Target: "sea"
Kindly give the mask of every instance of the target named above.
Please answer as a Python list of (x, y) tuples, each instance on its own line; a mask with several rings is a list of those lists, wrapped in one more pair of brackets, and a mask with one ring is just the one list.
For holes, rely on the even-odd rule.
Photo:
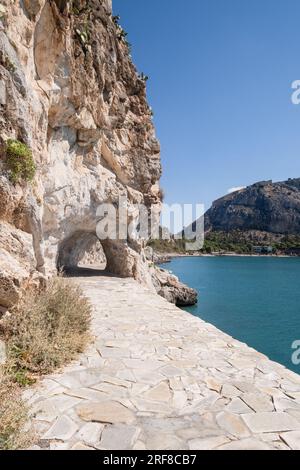
[(185, 309), (194, 315), (214, 325), (221, 330), (265, 354), (272, 360), (280, 363), (300, 374), (300, 258), (260, 257), (246, 257), (226, 256), (222, 257), (183, 257), (173, 258), (171, 262), (161, 266), (179, 277), (181, 281), (196, 289), (199, 295), (199, 301), (197, 305)]

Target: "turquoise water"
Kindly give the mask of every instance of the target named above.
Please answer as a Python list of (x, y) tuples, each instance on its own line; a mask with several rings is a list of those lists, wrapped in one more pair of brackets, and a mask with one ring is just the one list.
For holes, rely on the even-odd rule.
[(199, 302), (197, 306), (191, 307), (186, 310), (208, 322), (266, 355), (271, 359), (280, 363), (300, 374), (300, 366), (293, 365), (291, 358), (293, 351), (291, 345), (296, 340), (300, 340), (300, 258), (268, 258), (234, 257), (199, 257), (195, 258), (177, 258), (162, 267), (170, 270), (184, 282), (198, 291), (199, 295)]

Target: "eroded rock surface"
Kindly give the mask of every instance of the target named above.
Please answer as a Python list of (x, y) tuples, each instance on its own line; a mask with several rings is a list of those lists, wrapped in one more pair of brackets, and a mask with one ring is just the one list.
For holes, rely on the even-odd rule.
[[(161, 203), (158, 182), (161, 174), (160, 149), (152, 122), (152, 112), (147, 102), (145, 80), (138, 73), (131, 60), (128, 46), (119, 27), (113, 19), (111, 0), (41, 0), (18, 2), (2, 0), (6, 12), (0, 24), (0, 220), (5, 226), (4, 236), (12, 240), (0, 245), (1, 271), (0, 305), (13, 304), (21, 293), (24, 278), (29, 277), (31, 268), (50, 275), (58, 265), (71, 262), (83, 255), (79, 248), (67, 258), (64, 248), (68, 242), (75, 243), (78, 233), (92, 235), (96, 233), (96, 210), (101, 203), (113, 203), (118, 210), (119, 196), (127, 196), (129, 206), (139, 203), (154, 206), (158, 217)], [(143, 251), (143, 243), (134, 241), (129, 238), (119, 243), (109, 239), (103, 246), (109, 270), (121, 276), (131, 276), (151, 287), (152, 283)], [(22, 141), (32, 150), (37, 171), (32, 185), (21, 181), (15, 185), (10, 182), (4, 143), (10, 138)]]
[(187, 286), (181, 282), (179, 280), (177, 277), (166, 270), (158, 267), (152, 268), (151, 272), (153, 273), (153, 282), (159, 295), (163, 297), (170, 302), (180, 307), (187, 306), (195, 305), (198, 300), (198, 294), (196, 290)]

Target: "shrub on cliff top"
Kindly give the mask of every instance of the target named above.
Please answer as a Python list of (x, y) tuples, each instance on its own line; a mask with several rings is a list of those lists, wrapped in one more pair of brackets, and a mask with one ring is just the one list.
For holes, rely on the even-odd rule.
[(30, 148), (25, 144), (17, 140), (9, 139), (6, 143), (6, 158), (7, 166), (9, 170), (10, 174), (10, 178), (13, 183), (18, 183), (21, 179), (29, 182), (33, 180), (35, 174), (36, 168)]
[(36, 292), (28, 291), (23, 298), (19, 306), (4, 323), (4, 330), (7, 342), (7, 351), (9, 372), (20, 385), (27, 385), (33, 374), (46, 374), (74, 359), (78, 353), (82, 352), (88, 341), (91, 309), (89, 303), (81, 294), (79, 289), (68, 280), (58, 277), (51, 281), (44, 291), (37, 295)]

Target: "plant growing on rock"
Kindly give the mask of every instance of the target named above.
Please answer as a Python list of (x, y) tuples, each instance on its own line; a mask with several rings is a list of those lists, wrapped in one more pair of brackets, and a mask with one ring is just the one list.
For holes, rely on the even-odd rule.
[(82, 45), (84, 46), (88, 43), (89, 39), (89, 33), (87, 28), (85, 28), (85, 29), (81, 31), (82, 30), (76, 29), (76, 33), (79, 38)]
[(128, 33), (119, 25), (118, 24), (117, 31), (117, 38), (120, 40), (125, 40), (128, 35)]
[(139, 79), (145, 82), (147, 82), (149, 80), (149, 76), (145, 75), (143, 72), (139, 75)]
[(0, 5), (0, 20), (5, 16), (6, 12), (6, 8), (1, 4)]
[(112, 20), (116, 26), (119, 26), (119, 22), (121, 18), (120, 19), (120, 15), (114, 15), (116, 16), (112, 16)]
[(33, 180), (36, 170), (36, 166), (34, 162), (31, 149), (27, 145), (23, 143), (18, 140), (9, 139), (6, 143), (6, 162), (8, 169), (10, 173), (10, 179), (14, 184), (22, 180), (29, 182)]

